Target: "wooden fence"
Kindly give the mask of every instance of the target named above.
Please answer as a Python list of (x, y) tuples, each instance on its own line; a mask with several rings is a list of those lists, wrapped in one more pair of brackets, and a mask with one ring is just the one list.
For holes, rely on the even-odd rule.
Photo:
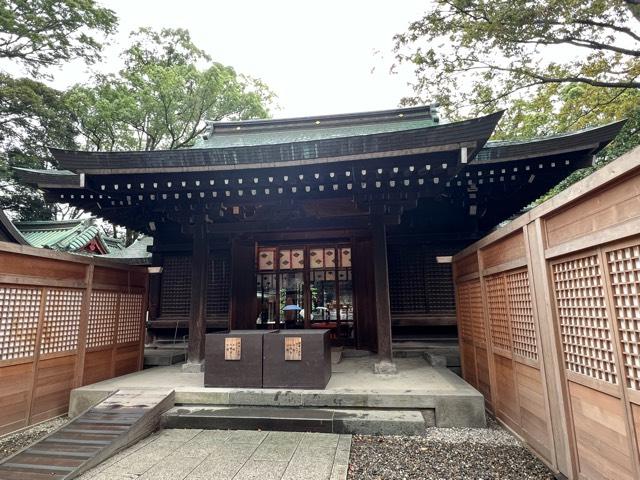
[(146, 311), (147, 269), (114, 264), (108, 261), (0, 242), (0, 435), (63, 414), (68, 410), (70, 389), (139, 370), (142, 366), (144, 339), (144, 318)]
[(487, 408), (504, 424), (522, 437), (553, 470), (573, 479), (640, 479), (639, 446), (640, 436), (640, 151), (639, 147), (582, 181), (467, 248), (453, 257), (463, 374), (465, 379), (484, 394)]

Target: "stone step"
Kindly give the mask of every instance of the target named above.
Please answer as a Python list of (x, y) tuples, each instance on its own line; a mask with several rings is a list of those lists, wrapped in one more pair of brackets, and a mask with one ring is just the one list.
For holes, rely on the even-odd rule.
[(434, 410), (386, 410), (364, 409), (325, 409), (269, 407), (223, 407), (204, 405), (191, 405), (172, 408), (162, 416), (162, 425), (166, 428), (177, 428), (259, 430), (290, 431), (380, 435), (414, 435), (424, 433), (427, 427), (435, 425)]
[(163, 348), (155, 348), (151, 349), (145, 349), (144, 354), (144, 364), (146, 367), (157, 366), (168, 366), (183, 362), (186, 360), (186, 354), (184, 349), (180, 350), (175, 350)]

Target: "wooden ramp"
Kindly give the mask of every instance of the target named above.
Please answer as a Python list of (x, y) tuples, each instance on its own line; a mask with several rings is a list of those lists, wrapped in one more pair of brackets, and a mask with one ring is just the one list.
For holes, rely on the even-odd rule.
[(167, 389), (139, 390), (118, 390), (118, 391), (56, 431), (31, 446), (0, 462), (0, 480), (38, 480), (42, 479), (59, 480), (74, 478), (108, 458), (118, 451), (138, 441), (148, 435), (158, 427), (161, 414), (174, 406), (174, 391)]

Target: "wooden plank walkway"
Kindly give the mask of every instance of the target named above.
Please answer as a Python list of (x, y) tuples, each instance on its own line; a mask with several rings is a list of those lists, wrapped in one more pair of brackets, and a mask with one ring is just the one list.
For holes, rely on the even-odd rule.
[(137, 442), (155, 430), (158, 426), (161, 414), (174, 406), (174, 391), (167, 389), (139, 390), (118, 390), (118, 391), (56, 431), (32, 445), (0, 462), (0, 480), (61, 480), (72, 479), (105, 460), (118, 451)]

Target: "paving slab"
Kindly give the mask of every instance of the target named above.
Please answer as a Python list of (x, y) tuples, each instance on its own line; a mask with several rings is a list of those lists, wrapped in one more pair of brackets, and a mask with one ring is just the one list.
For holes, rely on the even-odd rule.
[(118, 454), (81, 477), (82, 480), (120, 480), (136, 478), (142, 480), (298, 480), (346, 480), (351, 439), (350, 435), (290, 432), (223, 431), (213, 430), (196, 432), (189, 436), (185, 430), (165, 429), (145, 440), (142, 448), (136, 445)]

